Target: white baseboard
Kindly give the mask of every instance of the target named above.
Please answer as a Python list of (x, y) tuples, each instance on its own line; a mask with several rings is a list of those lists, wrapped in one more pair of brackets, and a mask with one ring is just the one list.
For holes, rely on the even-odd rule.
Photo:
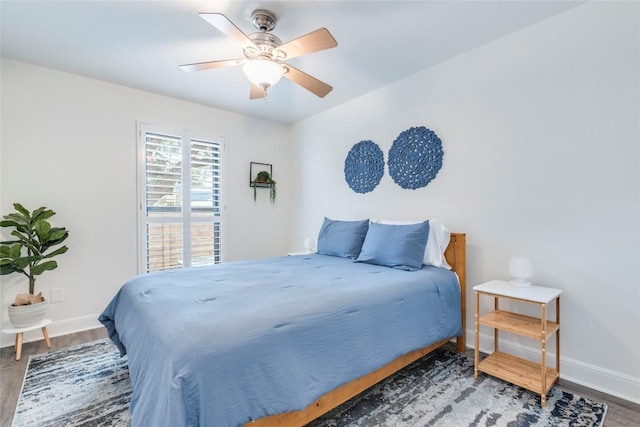
[[(604, 393), (635, 403), (640, 404), (640, 379), (605, 368), (604, 368), (576, 360), (560, 355), (560, 378)], [(540, 359), (540, 348), (533, 348), (501, 337), (499, 345), (502, 351), (527, 359), (536, 361)], [(480, 333), (479, 346), (481, 352), (489, 353), (493, 352), (493, 335), (487, 335)], [(474, 348), (474, 331), (467, 331), (467, 347)], [(555, 353), (547, 352), (549, 365), (555, 365)]]
[[(100, 314), (95, 314), (76, 318), (54, 321), (47, 327), (47, 331), (50, 337), (54, 337), (102, 327), (102, 324), (97, 320), (99, 315)], [(43, 336), (40, 330), (24, 332), (23, 343), (42, 340)], [(14, 335), (2, 334), (0, 341), (0, 347), (14, 346), (15, 337)]]

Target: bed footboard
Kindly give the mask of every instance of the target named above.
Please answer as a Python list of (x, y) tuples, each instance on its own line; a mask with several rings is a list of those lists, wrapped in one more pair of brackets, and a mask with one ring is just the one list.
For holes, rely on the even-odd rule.
[(449, 342), (446, 338), (429, 346), (412, 352), (398, 358), (383, 367), (364, 376), (348, 383), (322, 396), (303, 410), (270, 416), (245, 424), (245, 427), (301, 427), (319, 417), (398, 371), (436, 349)]

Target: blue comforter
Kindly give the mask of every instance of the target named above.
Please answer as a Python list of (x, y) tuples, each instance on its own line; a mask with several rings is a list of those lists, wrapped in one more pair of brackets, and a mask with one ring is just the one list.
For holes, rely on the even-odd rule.
[(401, 355), (443, 339), (461, 335), (460, 290), (455, 274), (445, 269), (426, 266), (414, 273), (322, 255), (311, 255), (236, 262), (138, 276), (125, 284), (102, 313), (100, 319), (123, 354), (127, 353), (133, 392), (131, 406), (132, 426), (238, 426), (265, 416), (302, 409), (328, 391), (379, 368)]

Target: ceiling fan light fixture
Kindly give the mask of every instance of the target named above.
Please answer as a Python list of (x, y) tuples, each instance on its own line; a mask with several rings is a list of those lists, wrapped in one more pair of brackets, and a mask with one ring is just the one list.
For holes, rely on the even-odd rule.
[(250, 81), (257, 86), (265, 90), (278, 83), (284, 73), (284, 70), (282, 66), (272, 61), (264, 59), (256, 59), (245, 63), (242, 70)]

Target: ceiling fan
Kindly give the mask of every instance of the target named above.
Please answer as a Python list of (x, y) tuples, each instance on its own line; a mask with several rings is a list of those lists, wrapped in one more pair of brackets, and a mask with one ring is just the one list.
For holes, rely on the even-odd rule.
[(181, 65), (180, 68), (186, 71), (197, 71), (230, 66), (243, 65), (243, 71), (251, 82), (250, 99), (266, 98), (268, 89), (277, 83), (281, 77), (285, 77), (320, 97), (325, 97), (333, 88), (329, 85), (284, 62), (285, 60), (311, 53), (332, 48), (337, 46), (337, 42), (326, 28), (321, 28), (283, 44), (279, 38), (269, 32), (276, 26), (276, 17), (271, 11), (259, 9), (253, 12), (251, 16), (252, 23), (259, 31), (246, 35), (224, 15), (219, 13), (199, 13), (200, 16), (227, 36), (242, 46), (245, 58), (205, 62)]

